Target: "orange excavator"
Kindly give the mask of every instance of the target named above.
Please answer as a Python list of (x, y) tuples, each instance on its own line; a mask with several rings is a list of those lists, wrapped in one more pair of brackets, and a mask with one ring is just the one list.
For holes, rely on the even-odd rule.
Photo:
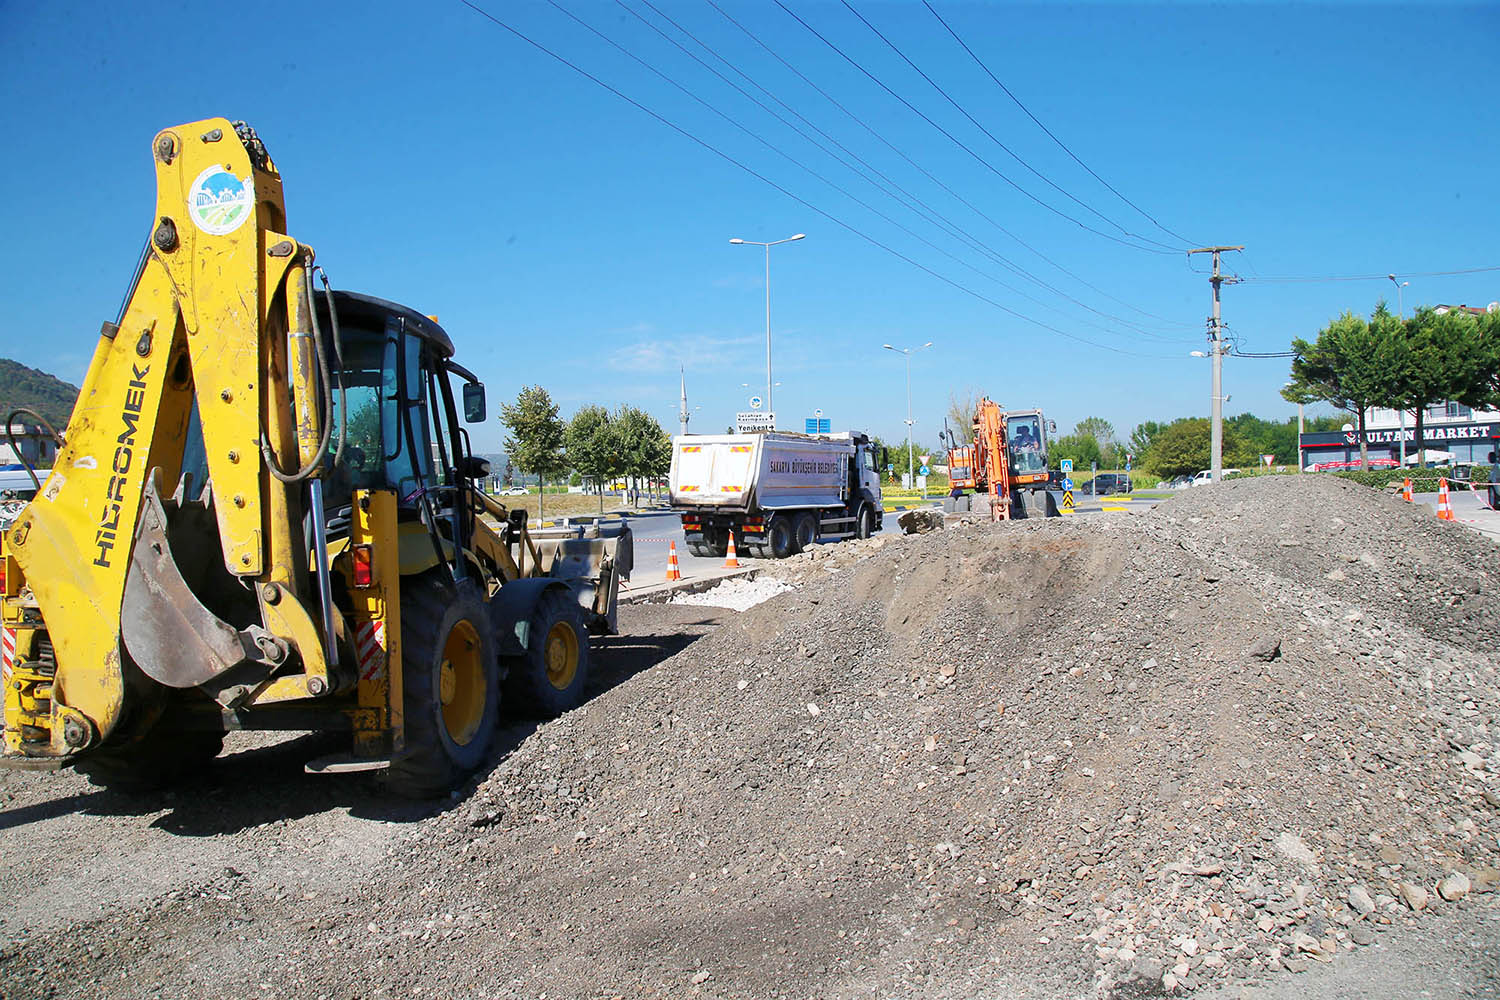
[(944, 511), (988, 513), (993, 520), (1019, 519), (1043, 513), (1049, 517), (1061, 514), (1048, 490), (1047, 433), (1055, 430), (1055, 424), (1046, 420), (1040, 409), (1005, 411), (987, 397), (980, 400), (972, 421), (973, 444), (960, 444), (955, 434), (948, 429), (950, 493)]

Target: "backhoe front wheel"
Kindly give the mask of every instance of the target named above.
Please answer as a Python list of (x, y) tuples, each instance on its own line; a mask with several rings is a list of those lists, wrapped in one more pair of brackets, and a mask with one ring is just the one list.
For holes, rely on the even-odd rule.
[(520, 712), (535, 718), (551, 718), (577, 707), (584, 700), (591, 673), (589, 637), (582, 610), (571, 592), (563, 588), (552, 588), (542, 594), (529, 620), (527, 652), (513, 661), (506, 683), (507, 693)]
[(440, 572), (431, 572), (403, 583), (401, 591), (404, 732), (405, 746), (392, 763), (388, 776), (393, 790), (412, 797), (432, 797), (450, 791), (484, 762), (491, 744), (499, 712), (498, 662), (487, 609), (474, 587), (465, 580), (454, 585)]

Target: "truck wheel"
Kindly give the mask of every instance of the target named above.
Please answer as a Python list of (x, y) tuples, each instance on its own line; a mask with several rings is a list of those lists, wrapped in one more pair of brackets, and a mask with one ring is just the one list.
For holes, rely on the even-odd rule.
[(709, 550), (704, 544), (697, 542), (691, 542), (686, 545), (691, 555), (698, 557), (704, 557), (708, 554)]
[(388, 770), (388, 783), (398, 793), (416, 798), (438, 796), (452, 789), (484, 762), (491, 744), (499, 709), (498, 664), (488, 611), (472, 584), (463, 581), (454, 586), (440, 569), (403, 582), (401, 592), (403, 695), (405, 746)]
[(797, 520), (795, 527), (795, 552), (802, 552), (812, 545), (816, 536), (816, 521), (814, 515), (809, 513), (801, 515)]
[(169, 731), (158, 725), (137, 741), (119, 746), (106, 745), (80, 758), (73, 767), (97, 787), (130, 794), (154, 792), (181, 783), (198, 773), (222, 751), (224, 733), (185, 731)]
[(723, 558), (727, 556), (729, 531), (733, 529), (725, 529), (725, 531), (714, 535), (711, 542), (706, 548), (706, 554), (716, 558)]
[(856, 536), (861, 539), (866, 539), (872, 536), (874, 529), (874, 519), (873, 512), (867, 504), (859, 509), (856, 525)]
[(519, 712), (534, 718), (553, 718), (582, 704), (591, 673), (589, 637), (582, 610), (570, 591), (552, 588), (543, 594), (531, 616), (528, 631), (528, 651), (514, 661), (506, 682), (506, 690)]
[(767, 546), (773, 558), (782, 559), (794, 554), (794, 537), (791, 523), (785, 517), (773, 517), (767, 529)]

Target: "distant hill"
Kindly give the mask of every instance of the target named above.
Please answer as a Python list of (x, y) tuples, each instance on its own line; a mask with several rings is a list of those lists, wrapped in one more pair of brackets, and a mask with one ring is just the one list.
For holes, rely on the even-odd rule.
[(61, 432), (70, 416), (80, 389), (51, 375), (5, 358), (0, 358), (0, 427), (11, 410), (18, 406), (27, 406), (39, 412)]

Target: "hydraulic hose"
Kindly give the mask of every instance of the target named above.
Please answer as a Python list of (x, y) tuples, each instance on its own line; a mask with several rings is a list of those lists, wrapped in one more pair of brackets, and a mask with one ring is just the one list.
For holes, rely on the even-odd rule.
[[(306, 465), (291, 474), (283, 471), (277, 463), (264, 430), (261, 431), (261, 451), (268, 468), (275, 478), (287, 484), (304, 481), (320, 468), (328, 453), (332, 429), (332, 421), (325, 418), (318, 449)], [(312, 268), (304, 268), (304, 279), (313, 329), (313, 346), (322, 392), (322, 402), (325, 413), (332, 408), (332, 382), (314, 304), (315, 292), (312, 276)], [(340, 391), (340, 456), (343, 448), (346, 431), (346, 415), (344, 407), (344, 390), (341, 366)], [(337, 331), (337, 322), (330, 290), (327, 294), (333, 328)], [(335, 339), (335, 349), (342, 365), (342, 350)]]
[(28, 414), (47, 430), (54, 444), (60, 447), (63, 443), (63, 439), (47, 419), (33, 409), (24, 406), (13, 408), (7, 416), (5, 431), (7, 442), (18, 460), (27, 473), (37, 491), (41, 491), (41, 484), (35, 470), (27, 460), (23, 449), (17, 446), (12, 429), (12, 423), (17, 415)]

